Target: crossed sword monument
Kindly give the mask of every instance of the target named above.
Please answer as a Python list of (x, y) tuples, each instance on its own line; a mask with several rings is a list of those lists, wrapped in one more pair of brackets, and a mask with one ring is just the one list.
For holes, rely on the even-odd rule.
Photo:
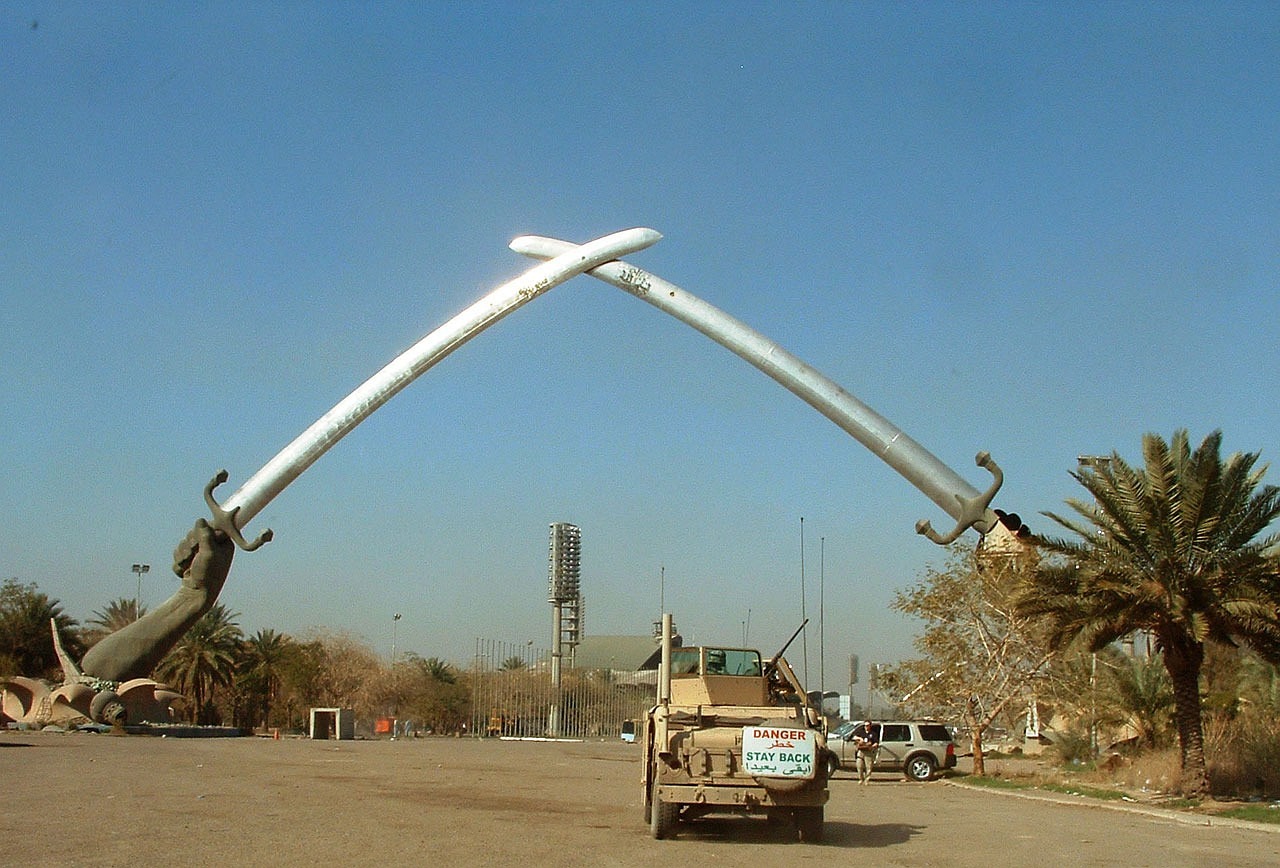
[(543, 236), (520, 236), (510, 243), (511, 250), (544, 262), (496, 289), (424, 337), (375, 374), (292, 441), (220, 505), (214, 497), (215, 488), (228, 480), (222, 469), (205, 488), (205, 499), (213, 515), (212, 524), (246, 551), (254, 550), (273, 537), (270, 528), (249, 543), (242, 530), (263, 508), (341, 438), (431, 367), (499, 320), (576, 275), (588, 274), (616, 287), (678, 319), (735, 353), (805, 401), (864, 445), (951, 516), (956, 525), (946, 534), (938, 534), (927, 519), (917, 522), (916, 531), (938, 544), (951, 543), (970, 527), (985, 536), (1005, 526), (990, 504), (1003, 482), (1003, 473), (987, 452), (979, 452), (976, 463), (994, 476), (989, 488), (981, 492), (892, 423), (811, 366), (739, 320), (677, 286), (620, 259), (655, 244), (662, 237), (656, 230), (635, 227), (579, 245)]
[(200, 521), (175, 552), (175, 571), (182, 575), (184, 587), (157, 610), (99, 643), (83, 660), (84, 674), (64, 658), (66, 679), (117, 681), (146, 676), (195, 621), (213, 606), (230, 567), (234, 546), (252, 552), (273, 537), (269, 528), (248, 542), (243, 530), (271, 501), (345, 435), (430, 368), (499, 320), (576, 275), (588, 274), (614, 286), (689, 325), (761, 370), (846, 431), (937, 504), (956, 523), (948, 533), (938, 534), (927, 520), (918, 521), (916, 530), (938, 544), (950, 543), (971, 527), (983, 536), (982, 546), (994, 553), (1017, 551), (1018, 519), (992, 509), (990, 503), (1003, 482), (1002, 472), (986, 451), (978, 454), (976, 462), (993, 476), (989, 488), (980, 492), (909, 436), (827, 377), (749, 326), (675, 285), (620, 259), (655, 244), (662, 236), (650, 228), (631, 228), (579, 245), (547, 237), (523, 235), (510, 243), (512, 250), (543, 262), (494, 290), (434, 330), (381, 369), (294, 439), (221, 504), (214, 491), (229, 478), (223, 469), (205, 486), (205, 498), (213, 518)]

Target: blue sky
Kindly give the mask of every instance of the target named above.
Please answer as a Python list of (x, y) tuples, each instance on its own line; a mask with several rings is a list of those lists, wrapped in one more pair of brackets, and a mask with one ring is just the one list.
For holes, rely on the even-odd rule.
[[(996, 505), (1031, 519), (1080, 491), (1068, 475), (1078, 454), (1117, 451), (1138, 461), (1141, 434), (1224, 430), (1226, 448), (1277, 456), (1274, 390), (1280, 258), (1280, 14), (1272, 4), (711, 3), (291, 4), (16, 4), (0, 9), (0, 378), (0, 576), (36, 583), (80, 620), (136, 588), (131, 563), (150, 562), (142, 599), (153, 606), (171, 593), (170, 551), (203, 508), (201, 487), (222, 466), (232, 474), (224, 498), (310, 423), (395, 355), (528, 264), (505, 246), (524, 232), (583, 240), (641, 224), (665, 235), (633, 261), (735, 315), (833, 378), (982, 488), (974, 453), (989, 449), (1008, 476)], [(818, 676), (820, 611), (827, 686), (841, 682), (848, 653), (872, 663), (907, 656), (914, 627), (887, 604), (942, 554), (912, 531), (917, 518), (947, 518), (855, 441), (764, 376), (686, 327), (608, 286), (583, 276), (549, 293), (447, 359), (358, 428), (269, 506), (250, 528), (274, 527), (277, 541), (237, 560), (222, 598), (246, 628), (350, 630), (386, 654), (396, 611), (398, 648), (466, 662), (477, 638), (548, 643), (547, 525), (560, 520), (581, 526), (587, 633), (647, 633), (664, 597), (686, 635), (703, 642), (740, 640), (773, 647), (799, 623), (803, 526), (809, 673)]]

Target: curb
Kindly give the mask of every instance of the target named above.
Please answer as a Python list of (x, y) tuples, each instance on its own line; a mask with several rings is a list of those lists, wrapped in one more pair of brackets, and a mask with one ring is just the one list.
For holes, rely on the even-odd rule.
[(1245, 829), (1280, 834), (1280, 825), (1233, 818), (1183, 812), (1173, 810), (1127, 804), (1117, 804), (1084, 796), (1070, 796), (1063, 794), (1051, 794), (1041, 791), (1009, 790), (969, 785), (959, 781), (944, 779), (943, 784), (971, 791), (977, 791), (1043, 802), (1128, 813), (1185, 825), (1210, 827), (1214, 826)]

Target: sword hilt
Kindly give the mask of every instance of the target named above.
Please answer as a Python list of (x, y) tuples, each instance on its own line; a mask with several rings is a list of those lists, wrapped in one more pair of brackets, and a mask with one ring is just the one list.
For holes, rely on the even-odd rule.
[(987, 516), (991, 502), (1003, 483), (1003, 472), (987, 451), (982, 451), (976, 455), (976, 464), (988, 470), (993, 475), (993, 482), (987, 491), (970, 498), (956, 495), (960, 513), (955, 528), (945, 536), (937, 533), (926, 518), (917, 522), (916, 528), (917, 533), (925, 536), (936, 544), (947, 545), (957, 539), (965, 530), (975, 526), (982, 534), (991, 529)]
[(226, 470), (222, 468), (204, 488), (205, 500), (212, 514), (211, 526), (222, 531), (241, 549), (247, 552), (255, 551), (273, 538), (273, 531), (269, 528), (265, 530), (251, 543), (246, 540), (236, 522), (236, 517), (240, 509), (239, 505), (228, 511), (222, 508), (215, 499), (213, 493), (215, 488), (228, 480), (229, 476)]

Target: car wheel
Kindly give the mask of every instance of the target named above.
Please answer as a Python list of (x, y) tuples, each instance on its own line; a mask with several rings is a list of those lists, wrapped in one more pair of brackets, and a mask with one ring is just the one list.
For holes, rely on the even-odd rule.
[(679, 804), (664, 802), (658, 797), (658, 786), (657, 775), (655, 774), (651, 791), (651, 834), (654, 839), (666, 839), (675, 837), (680, 808)]
[(921, 754), (911, 757), (907, 762), (904, 769), (907, 777), (915, 781), (929, 781), (935, 773), (935, 763), (930, 756)]
[(834, 753), (829, 753), (827, 757), (827, 778), (830, 779), (834, 777), (836, 772), (840, 770), (841, 766), (839, 759)]

